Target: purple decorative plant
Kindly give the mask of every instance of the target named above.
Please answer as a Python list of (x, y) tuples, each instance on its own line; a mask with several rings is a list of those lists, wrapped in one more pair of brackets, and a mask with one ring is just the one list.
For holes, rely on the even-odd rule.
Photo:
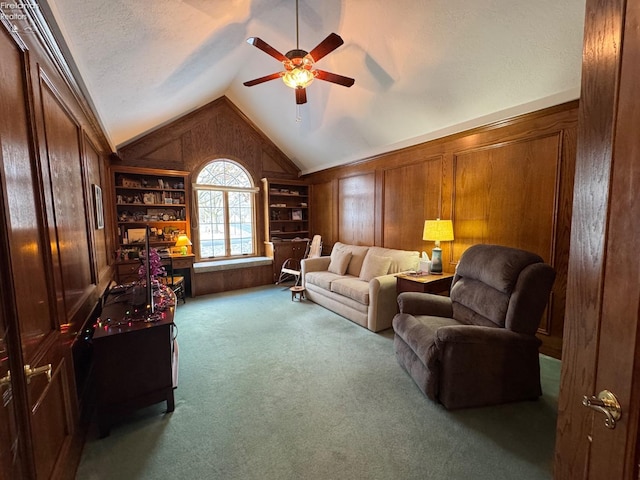
[[(162, 265), (161, 259), (157, 251), (158, 250), (152, 247), (149, 251), (150, 274), (152, 279), (154, 279), (158, 276), (163, 276), (165, 273), (165, 269)], [(140, 279), (144, 280), (146, 276), (146, 267), (144, 261), (146, 261), (146, 251), (141, 251), (141, 258), (144, 260), (138, 270), (138, 274)]]

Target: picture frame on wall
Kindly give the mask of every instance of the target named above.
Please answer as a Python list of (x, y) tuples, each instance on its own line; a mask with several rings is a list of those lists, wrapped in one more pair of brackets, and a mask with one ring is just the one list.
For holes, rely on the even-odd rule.
[(102, 189), (98, 184), (93, 184), (94, 201), (94, 205), (95, 221), (96, 229), (104, 229), (104, 213), (103, 198)]

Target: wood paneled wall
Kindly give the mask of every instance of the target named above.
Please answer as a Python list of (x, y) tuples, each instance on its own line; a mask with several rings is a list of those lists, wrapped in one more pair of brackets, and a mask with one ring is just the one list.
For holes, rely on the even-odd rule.
[[(105, 229), (97, 229), (92, 184), (106, 187), (109, 146), (67, 66), (39, 10), (28, 5), (3, 3), (0, 21), (0, 108), (3, 120), (0, 124), (0, 219), (3, 245), (9, 253), (0, 259), (2, 275), (1, 315), (8, 331), (20, 333), (6, 337), (1, 362), (8, 356), (11, 363), (11, 388), (2, 387), (5, 399), (11, 399), (17, 422), (1, 438), (0, 450), (9, 441), (12, 458), (21, 473), (20, 478), (57, 478), (74, 471), (79, 458), (82, 436), (77, 428), (79, 415), (71, 347), (77, 334), (97, 303), (113, 274), (110, 264), (113, 248)], [(51, 381), (40, 375), (28, 382), (23, 373), (26, 363), (34, 367), (52, 365)], [(9, 25), (7, 14), (24, 20)]]
[[(222, 97), (118, 149), (118, 159), (113, 159), (111, 164), (196, 172), (206, 163), (217, 158), (227, 158), (238, 162), (249, 171), (256, 187), (261, 185), (260, 179), (264, 177), (288, 179), (298, 179), (300, 170), (226, 97)], [(232, 281), (228, 271), (226, 277), (219, 274), (196, 274), (194, 282), (197, 294), (210, 293), (271, 283), (273, 277), (253, 273), (251, 268), (233, 273), (234, 280), (242, 277), (241, 281)], [(264, 198), (262, 190), (257, 199), (257, 232), (264, 232), (263, 204)], [(263, 239), (258, 238), (258, 252), (265, 255)], [(193, 230), (190, 238), (195, 237)]]
[(430, 252), (433, 244), (422, 240), (423, 220), (436, 218), (453, 219), (455, 241), (442, 244), (445, 271), (453, 272), (461, 254), (473, 243), (493, 243), (522, 248), (537, 253), (557, 269), (557, 277), (548, 311), (540, 327), (539, 336), (544, 343), (542, 352), (558, 357), (561, 353), (576, 145), (577, 101), (565, 104), (408, 148), (356, 163), (310, 174), (304, 178), (311, 183), (312, 233), (322, 235), (326, 254), (336, 241)]

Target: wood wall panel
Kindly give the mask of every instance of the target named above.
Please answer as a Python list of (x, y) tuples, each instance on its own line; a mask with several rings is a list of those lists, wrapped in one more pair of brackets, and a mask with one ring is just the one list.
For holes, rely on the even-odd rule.
[(454, 155), (453, 164), (454, 189), (452, 219), (455, 226), (455, 236), (450, 263), (456, 263), (464, 251), (472, 245), (480, 243), (503, 244), (531, 251), (538, 254), (549, 263), (553, 262), (555, 207), (558, 195), (557, 189), (560, 159), (559, 155), (561, 138), (559, 134), (550, 136), (474, 150)]
[(82, 168), (79, 127), (66, 111), (45, 81), (42, 91), (42, 108), (47, 146), (47, 165), (52, 197), (49, 207), (53, 212), (55, 220), (55, 238), (61, 273), (63, 294), (65, 308), (69, 319), (77, 311), (92, 288), (94, 281), (91, 275), (92, 262), (87, 234), (87, 218), (90, 214), (86, 210), (86, 196), (91, 193), (85, 191), (84, 173)]
[[(110, 237), (106, 234), (107, 230), (105, 227), (99, 229), (96, 224), (95, 210), (96, 206), (95, 204), (96, 200), (93, 190), (93, 185), (101, 186), (107, 184), (107, 175), (99, 153), (88, 137), (84, 136), (83, 149), (84, 167), (87, 179), (85, 185), (85, 189), (89, 194), (87, 200), (87, 205), (89, 232), (91, 239), (91, 244), (95, 246), (91, 251), (93, 259), (93, 269), (95, 273), (95, 278), (94, 283), (98, 284), (104, 281), (106, 277), (110, 275), (109, 263), (113, 255), (111, 252), (116, 250), (108, 241)], [(108, 208), (109, 194), (109, 190), (103, 189), (102, 193), (104, 222), (104, 226), (108, 225), (108, 214), (113, 210)]]
[(311, 235), (319, 234), (322, 236), (323, 246), (323, 254), (330, 254), (330, 247), (336, 240), (335, 232), (337, 229), (337, 218), (334, 206), (334, 195), (335, 183), (330, 181), (313, 185), (310, 189), (310, 204), (317, 207), (312, 211), (311, 222)]
[(338, 183), (338, 241), (345, 243), (359, 245), (372, 245), (375, 241), (375, 211), (372, 207), (375, 202), (375, 174), (370, 173), (340, 179)]
[(391, 248), (430, 251), (434, 244), (422, 241), (421, 226), (425, 219), (438, 217), (453, 220), (455, 241), (442, 244), (445, 271), (453, 272), (460, 255), (472, 243), (494, 243), (528, 249), (538, 253), (556, 269), (557, 276), (548, 310), (538, 335), (543, 341), (542, 352), (557, 357), (561, 355), (572, 204), (576, 146), (577, 101), (503, 121), (344, 166), (331, 168), (305, 176), (313, 188), (321, 185), (320, 191), (328, 192), (330, 183), (339, 191), (337, 195), (312, 196), (311, 211), (333, 211), (338, 220), (333, 229), (327, 219), (317, 223), (318, 233), (334, 241), (378, 245)]
[(195, 276), (194, 294), (197, 296), (223, 292), (240, 289), (249, 288), (265, 285), (273, 284), (273, 269), (272, 265), (266, 265), (250, 268), (246, 268), (223, 270), (219, 271), (198, 273)]
[(400, 249), (407, 245), (407, 237), (416, 241), (410, 249), (422, 251), (427, 248), (426, 243), (422, 239), (424, 221), (428, 219), (435, 219), (441, 216), (440, 206), (442, 178), (442, 157), (440, 156), (418, 163), (384, 170), (384, 186), (383, 243), (386, 247)]
[(186, 171), (195, 171), (205, 163), (216, 158), (228, 158), (238, 161), (252, 174), (257, 186), (260, 179), (265, 176), (287, 178), (298, 178), (299, 169), (253, 124), (224, 96), (203, 107), (118, 148), (118, 159), (113, 162), (118, 165)]

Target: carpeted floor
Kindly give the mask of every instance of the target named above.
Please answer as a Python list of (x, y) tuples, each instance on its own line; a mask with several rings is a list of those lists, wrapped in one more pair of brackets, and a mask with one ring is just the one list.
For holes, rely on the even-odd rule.
[(180, 372), (175, 412), (164, 415), (165, 403), (143, 409), (114, 427), (109, 438), (97, 439), (97, 428), (91, 426), (76, 479), (263, 479), (468, 479), (551, 479), (560, 366), (559, 361), (541, 356), (544, 395), (539, 401), (450, 412), (425, 398), (395, 360), (391, 330), (377, 335), (309, 301), (292, 302), (289, 291), (281, 286), (270, 286), (189, 299), (177, 308), (176, 321), (179, 328)]

